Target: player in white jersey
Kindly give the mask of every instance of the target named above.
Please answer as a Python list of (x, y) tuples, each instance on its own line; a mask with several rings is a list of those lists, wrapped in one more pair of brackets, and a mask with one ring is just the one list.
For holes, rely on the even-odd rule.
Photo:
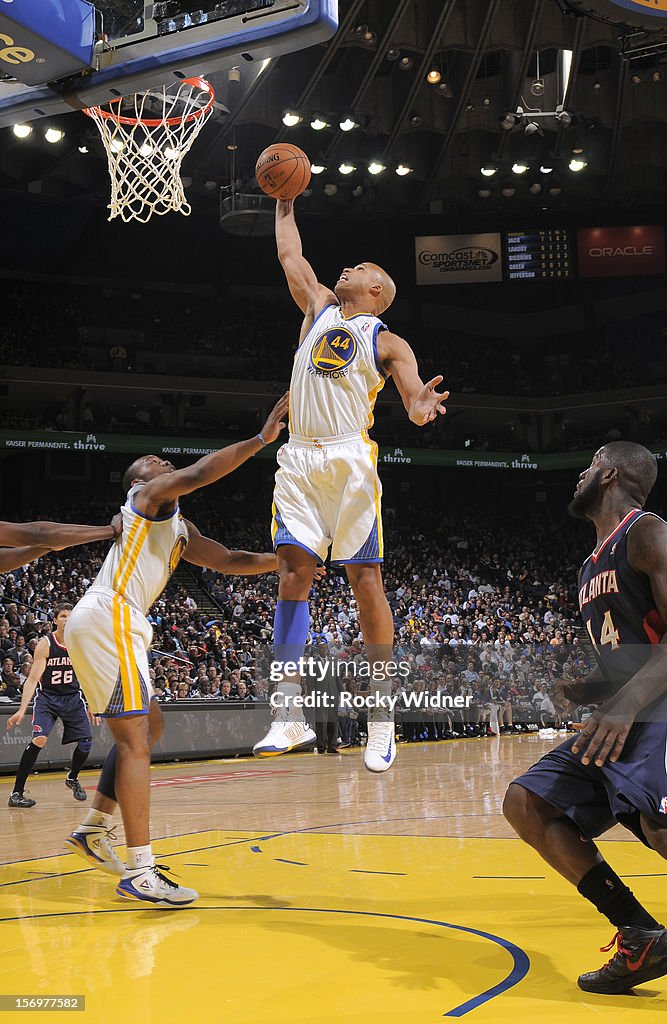
[[(206, 456), (187, 468), (176, 470), (171, 463), (153, 455), (135, 460), (122, 479), (128, 497), (121, 511), (123, 532), (109, 553), (96, 579), (69, 617), (65, 637), (70, 658), (92, 712), (105, 717), (116, 744), (106, 759), (92, 808), (82, 825), (69, 837), (66, 845), (93, 865), (120, 877), (116, 891), (121, 896), (157, 907), (171, 908), (188, 905), (199, 897), (195, 891), (175, 884), (155, 866), (150, 844), (149, 823), (150, 788), (149, 779), (151, 749), (163, 731), (162, 713), (152, 697), (147, 652), (152, 640), (152, 628), (146, 616), (181, 559), (222, 572), (246, 575), (274, 571), (278, 563), (273, 553), (230, 552), (225, 546), (205, 537), (179, 514), (178, 498), (226, 476), (277, 437), (285, 425), (289, 397), (285, 394), (274, 408), (259, 435)], [(118, 803), (126, 832), (127, 865), (123, 865), (108, 843), (111, 818)]]
[[(396, 288), (388, 273), (369, 261), (343, 270), (333, 291), (320, 283), (304, 256), (291, 202), (277, 201), (276, 236), (279, 257), (291, 294), (304, 315), (290, 386), (290, 439), (279, 451), (274, 498), (272, 535), (280, 566), (279, 596), (274, 626), (275, 660), (283, 669), (274, 704), (282, 705), (267, 736), (253, 747), (256, 756), (271, 756), (314, 743), (315, 735), (292, 704), (301, 686), (286, 664), (301, 659), (309, 628), (308, 598), (316, 565), (330, 554), (332, 565), (344, 566), (359, 608), (359, 617), (369, 662), (378, 666), (379, 681), (375, 697), (388, 697), (392, 686), (384, 667), (392, 655), (393, 619), (382, 585), (383, 540), (380, 502), (381, 488), (377, 473), (377, 445), (369, 437), (377, 394), (392, 375), (411, 421), (421, 427), (445, 412), (443, 402), (449, 395), (436, 390), (443, 379), (440, 375), (424, 384), (419, 375), (415, 355), (405, 340), (389, 331), (380, 318), (394, 299)], [(393, 714), (385, 707), (369, 714), (369, 731), (364, 763), (372, 771), (387, 771), (395, 757)]]

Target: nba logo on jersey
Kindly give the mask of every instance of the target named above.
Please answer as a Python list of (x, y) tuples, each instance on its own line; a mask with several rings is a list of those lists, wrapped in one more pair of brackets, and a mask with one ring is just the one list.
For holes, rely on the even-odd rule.
[(659, 810), (661, 814), (667, 814), (667, 796), (664, 796), (661, 801)]
[(613, 557), (615, 553), (617, 545), (615, 542), (610, 551), (610, 557)]

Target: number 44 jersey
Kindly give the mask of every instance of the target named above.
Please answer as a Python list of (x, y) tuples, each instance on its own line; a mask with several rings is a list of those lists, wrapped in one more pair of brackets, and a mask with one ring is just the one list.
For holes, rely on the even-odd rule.
[(594, 648), (598, 665), (616, 692), (646, 663), (651, 653), (651, 646), (659, 643), (666, 627), (656, 607), (648, 577), (631, 566), (627, 554), (627, 540), (629, 532), (642, 517), (655, 514), (636, 509), (630, 511), (618, 526), (585, 561), (579, 573), (579, 607)]

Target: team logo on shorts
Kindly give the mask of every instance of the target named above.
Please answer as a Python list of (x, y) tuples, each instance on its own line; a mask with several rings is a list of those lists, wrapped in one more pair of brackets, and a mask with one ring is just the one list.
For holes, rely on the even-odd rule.
[(336, 327), (326, 331), (317, 338), (313, 345), (311, 352), (311, 372), (321, 376), (333, 377), (346, 376), (345, 372), (357, 355), (357, 343), (355, 338), (347, 328)]

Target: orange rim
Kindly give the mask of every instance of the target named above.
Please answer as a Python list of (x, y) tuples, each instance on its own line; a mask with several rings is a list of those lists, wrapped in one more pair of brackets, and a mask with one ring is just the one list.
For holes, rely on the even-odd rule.
[[(106, 120), (113, 120), (115, 123), (130, 126), (141, 124), (147, 127), (158, 127), (162, 125), (175, 126), (199, 119), (210, 110), (215, 100), (215, 92), (211, 84), (206, 80), (200, 77), (182, 79), (181, 84), (189, 84), (208, 94), (209, 98), (205, 106), (185, 115), (163, 118), (134, 118), (120, 115), (116, 109), (107, 110), (100, 106), (95, 106), (82, 110), (90, 118), (96, 114)], [(108, 102), (109, 107), (119, 106), (123, 101), (123, 97)]]

